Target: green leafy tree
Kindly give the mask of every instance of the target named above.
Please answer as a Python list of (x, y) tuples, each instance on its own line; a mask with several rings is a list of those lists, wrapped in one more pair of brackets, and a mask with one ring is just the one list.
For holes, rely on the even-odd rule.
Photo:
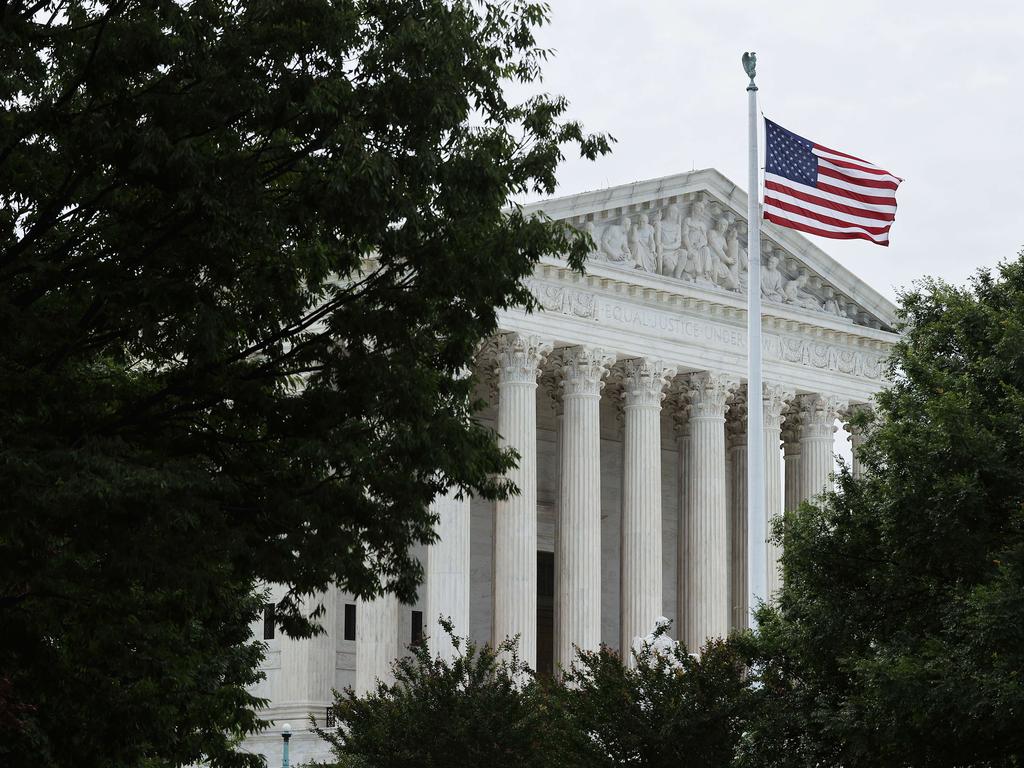
[(451, 636), (458, 653), (450, 663), (430, 654), (429, 641), (412, 648), (412, 654), (394, 663), (395, 683), (378, 683), (377, 690), (359, 698), (350, 688), (337, 696), (334, 709), (339, 727), (332, 731), (316, 730), (330, 745), (338, 768), (475, 768), (482, 766), (514, 766), (524, 768), (542, 768), (571, 765), (576, 753), (549, 687), (553, 683), (538, 680), (517, 655), (518, 638), (506, 640), (495, 649), (453, 636), (450, 622), (442, 620), (442, 629)]
[(569, 725), (567, 730), (575, 736), (580, 766), (641, 766), (645, 768), (676, 768), (680, 765), (713, 768), (728, 767), (741, 738), (743, 728), (756, 695), (746, 672), (747, 659), (740, 653), (740, 646), (729, 640), (710, 640), (698, 656), (689, 654), (681, 643), (672, 654), (634, 651), (635, 665), (626, 665), (618, 654), (604, 647), (596, 652), (580, 652), (566, 676), (560, 704)]
[(1024, 261), (1002, 265), (995, 275), (982, 271), (964, 288), (929, 279), (901, 297), (904, 334), (891, 359), (892, 388), (877, 396), (878, 416), (862, 454), (865, 476), (857, 481), (843, 468), (836, 492), (790, 516), (785, 526), (784, 583), (776, 610), (761, 611), (761, 677), (774, 700), (751, 729), (749, 765), (936, 766), (1019, 766), (1024, 763), (1024, 453)]
[[(336, 697), (337, 730), (316, 730), (328, 742), (335, 757), (332, 768), (473, 768), (484, 765), (548, 768), (595, 768), (627, 765), (654, 768), (682, 765), (715, 768), (728, 765), (737, 749), (757, 693), (747, 672), (746, 645), (723, 640), (709, 641), (699, 659), (680, 648), (668, 656), (648, 651), (636, 654), (636, 665), (630, 668), (614, 651), (578, 652), (571, 670), (560, 678), (536, 677), (516, 656), (517, 641), (508, 639), (496, 650), (453, 637), (460, 653), (451, 662), (432, 657), (428, 643), (412, 648), (412, 654), (394, 664), (395, 682), (359, 698), (350, 688)], [(451, 634), (451, 623), (442, 622), (444, 631)]]
[(608, 150), (608, 141), (565, 119), (566, 101), (543, 94), (515, 104), (503, 95), (508, 82), (536, 83), (546, 54), (533, 40), (548, 11), (542, 3), (457, 0), (194, 0), (66, 0), (0, 4), (0, 662), (0, 761), (6, 765), (234, 764), (254, 759), (233, 755), (229, 745), (258, 725), (245, 685), (255, 680), (261, 649), (249, 635), (264, 583), (290, 586), (276, 610), (280, 627), (294, 635), (316, 630), (300, 601), (332, 580), (359, 596), (386, 587), (408, 599), (421, 575), (408, 546), (431, 538), (430, 499), (451, 484), (490, 498), (510, 491), (498, 478), (513, 460), (474, 419), (471, 382), (461, 375), (480, 339), (495, 331), (497, 309), (533, 301), (521, 282), (542, 254), (563, 253), (579, 268), (588, 246), (583, 236), (508, 206), (519, 194), (552, 192), (563, 149), (572, 145), (590, 159)]

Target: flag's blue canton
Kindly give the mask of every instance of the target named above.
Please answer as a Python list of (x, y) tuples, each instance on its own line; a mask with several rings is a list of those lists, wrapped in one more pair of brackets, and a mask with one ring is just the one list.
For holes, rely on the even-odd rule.
[(785, 129), (766, 119), (766, 172), (785, 177), (795, 182), (816, 187), (818, 172), (818, 158), (812, 153), (813, 143)]

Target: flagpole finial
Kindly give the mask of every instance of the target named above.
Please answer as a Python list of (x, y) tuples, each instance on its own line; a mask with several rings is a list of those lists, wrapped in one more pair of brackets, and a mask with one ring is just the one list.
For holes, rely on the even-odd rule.
[(756, 71), (756, 52), (745, 52), (742, 57), (742, 63), (745, 71), (750, 79), (750, 83), (748, 86), (748, 90), (757, 90), (757, 87), (755, 83)]

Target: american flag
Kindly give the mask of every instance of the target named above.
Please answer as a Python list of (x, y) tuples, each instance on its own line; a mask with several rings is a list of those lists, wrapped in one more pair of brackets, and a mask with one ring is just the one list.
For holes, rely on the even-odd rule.
[(766, 162), (764, 182), (764, 218), (782, 226), (829, 238), (844, 239), (866, 239), (886, 247), (889, 242), (889, 230), (896, 213), (896, 190), (902, 180), (889, 172), (857, 157), (828, 148), (797, 135), (766, 119)]

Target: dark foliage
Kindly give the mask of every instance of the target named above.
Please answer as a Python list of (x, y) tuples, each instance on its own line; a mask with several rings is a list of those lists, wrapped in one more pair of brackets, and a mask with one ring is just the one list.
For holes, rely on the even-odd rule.
[[(550, 683), (536, 680), (516, 654), (517, 641), (508, 640), (495, 649), (452, 637), (461, 653), (450, 663), (431, 656), (427, 642), (411, 648), (411, 655), (395, 662), (395, 684), (379, 684), (375, 692), (359, 699), (350, 688), (338, 696), (335, 706), (339, 729), (319, 732), (330, 744), (340, 768), (399, 768), (417, 766), (425, 768), (475, 768), (479, 766), (514, 766), (521, 768), (568, 765), (572, 751), (548, 688)], [(444, 630), (450, 633), (452, 625), (445, 623)]]
[(672, 657), (653, 654), (636, 655), (636, 665), (625, 665), (617, 654), (607, 649), (579, 654), (561, 692), (563, 709), (579, 744), (580, 766), (643, 766), (651, 768), (673, 768), (684, 765), (694, 768), (719, 768), (729, 765), (756, 695), (746, 674), (746, 661), (731, 642), (713, 639), (704, 646), (699, 657), (689, 654), (681, 645)]
[(862, 456), (866, 468), (864, 478), (856, 482), (844, 468), (836, 490), (819, 505), (805, 505), (785, 526), (784, 585), (777, 610), (762, 612), (761, 650), (766, 684), (775, 692), (776, 705), (762, 712), (763, 722), (754, 730), (752, 765), (935, 766), (1020, 766), (1024, 755), (1024, 462), (1024, 261), (1001, 265), (996, 276), (983, 271), (964, 289), (929, 279), (902, 297), (904, 336), (891, 359), (892, 388), (878, 396), (878, 414)]
[(276, 609), (281, 628), (294, 635), (315, 631), (299, 601), (332, 580), (360, 596), (378, 589), (378, 573), (399, 596), (411, 597), (421, 573), (407, 549), (431, 537), (430, 499), (451, 484), (487, 498), (509, 492), (499, 475), (513, 461), (474, 420), (470, 381), (460, 376), (480, 338), (494, 331), (496, 309), (532, 301), (520, 281), (543, 253), (566, 253), (578, 267), (587, 248), (581, 236), (506, 206), (523, 192), (551, 193), (565, 145), (594, 158), (608, 143), (564, 119), (565, 100), (542, 95), (517, 105), (503, 98), (504, 82), (536, 82), (545, 56), (532, 37), (547, 9), (533, 2), (279, 0), (122, 1), (0, 3), (0, 762), (10, 766), (238, 763), (230, 742), (258, 725), (245, 686), (254, 679), (261, 650), (247, 629), (261, 607), (253, 589), (272, 581), (292, 588)]
[(339, 729), (319, 732), (330, 743), (338, 768), (438, 768), (482, 765), (548, 768), (586, 768), (623, 765), (654, 768), (683, 765), (708, 768), (728, 765), (739, 742), (755, 693), (746, 674), (746, 660), (730, 642), (710, 641), (698, 660), (683, 649), (668, 657), (646, 652), (637, 655), (631, 667), (610, 649), (578, 654), (572, 670), (560, 680), (535, 677), (515, 656), (516, 643), (508, 640), (496, 651), (457, 639), (461, 654), (449, 663), (432, 656), (427, 643), (410, 649), (413, 654), (395, 663), (396, 682), (360, 699), (349, 689), (335, 700)]

